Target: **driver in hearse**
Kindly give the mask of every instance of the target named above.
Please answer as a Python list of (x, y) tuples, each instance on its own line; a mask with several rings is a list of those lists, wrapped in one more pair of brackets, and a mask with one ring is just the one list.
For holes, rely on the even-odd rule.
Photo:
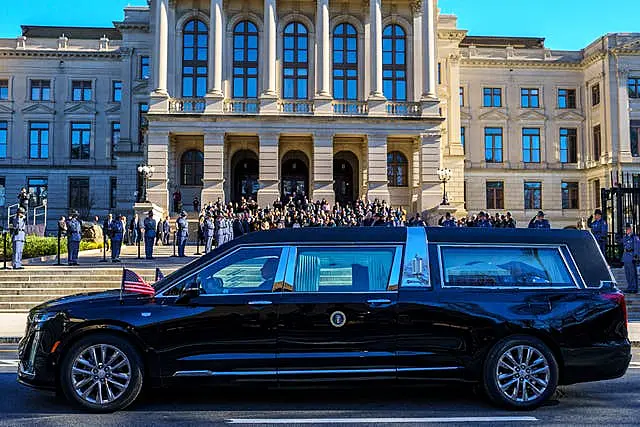
[(254, 292), (271, 292), (274, 282), (278, 266), (278, 258), (269, 258), (262, 267), (260, 271), (263, 279), (263, 281)]

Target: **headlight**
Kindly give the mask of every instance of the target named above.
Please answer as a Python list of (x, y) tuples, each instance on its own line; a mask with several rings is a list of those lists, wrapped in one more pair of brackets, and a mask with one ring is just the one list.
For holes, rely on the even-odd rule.
[(56, 317), (59, 314), (56, 312), (39, 312), (34, 314), (32, 318), (32, 322), (37, 325), (45, 322)]

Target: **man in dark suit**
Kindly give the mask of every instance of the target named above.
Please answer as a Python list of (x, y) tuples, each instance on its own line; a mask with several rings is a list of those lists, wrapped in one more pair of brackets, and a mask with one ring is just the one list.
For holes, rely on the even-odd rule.
[(156, 221), (153, 217), (153, 212), (151, 209), (148, 213), (148, 217), (144, 221), (144, 229), (145, 251), (146, 259), (153, 260), (153, 253), (154, 243), (156, 235), (156, 228), (157, 226)]

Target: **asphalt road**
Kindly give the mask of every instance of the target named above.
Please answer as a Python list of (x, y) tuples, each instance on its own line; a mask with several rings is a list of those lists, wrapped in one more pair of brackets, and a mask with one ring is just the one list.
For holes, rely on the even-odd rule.
[(174, 389), (149, 392), (128, 409), (114, 414), (88, 415), (50, 394), (35, 391), (19, 385), (15, 380), (15, 347), (4, 345), (0, 347), (0, 426), (128, 426), (173, 425), (177, 426), (238, 424), (243, 425), (400, 425), (404, 426), (446, 423), (450, 425), (520, 426), (525, 425), (639, 425), (640, 413), (640, 350), (635, 349), (633, 365), (624, 378), (611, 381), (561, 387), (553, 401), (540, 409), (530, 412), (510, 412), (494, 408), (467, 388), (458, 386), (442, 388), (367, 388), (355, 390), (271, 390), (261, 391), (242, 389), (225, 390), (205, 389), (190, 390)]

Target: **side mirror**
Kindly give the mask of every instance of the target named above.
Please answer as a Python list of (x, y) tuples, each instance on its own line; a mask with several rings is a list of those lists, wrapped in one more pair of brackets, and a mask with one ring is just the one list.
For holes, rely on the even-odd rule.
[(201, 294), (201, 290), (197, 282), (194, 280), (186, 285), (182, 290), (176, 302), (179, 303), (187, 303)]

